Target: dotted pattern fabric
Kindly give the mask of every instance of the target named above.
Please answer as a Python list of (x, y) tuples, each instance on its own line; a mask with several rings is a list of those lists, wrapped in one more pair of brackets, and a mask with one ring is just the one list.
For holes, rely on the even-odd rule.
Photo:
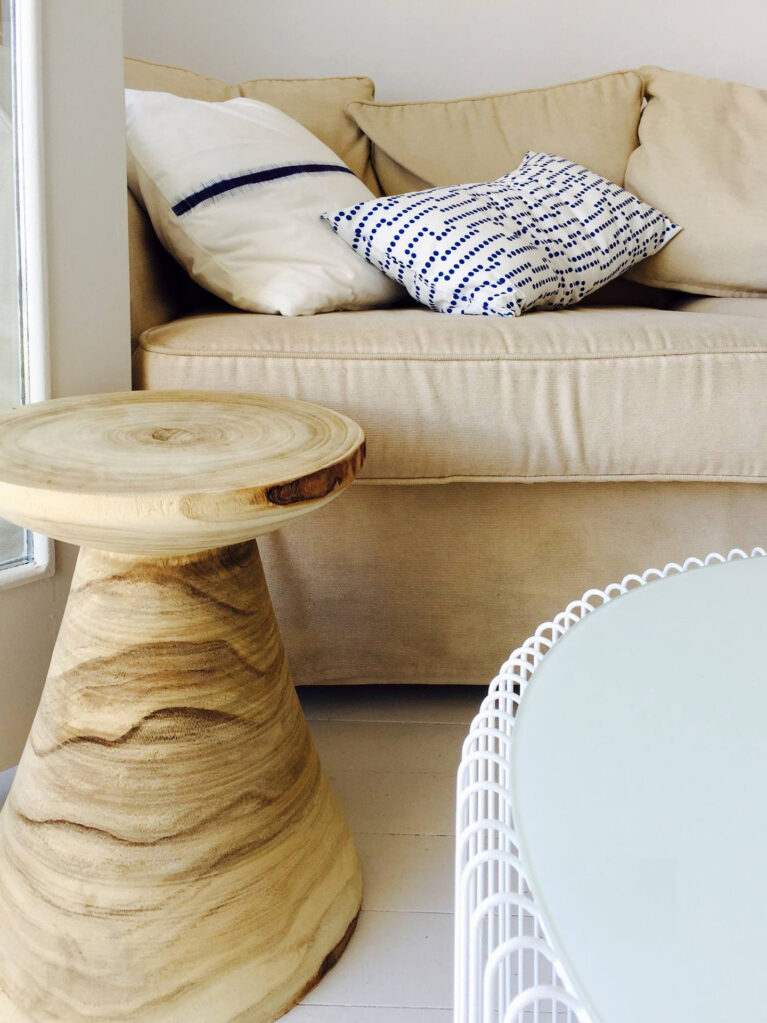
[(404, 287), (419, 302), (441, 312), (477, 315), (518, 315), (532, 308), (558, 309), (575, 303), (658, 251), (682, 229), (662, 213), (615, 184), (581, 166), (554, 155), (528, 152), (517, 170), (492, 182), (442, 187), (369, 201), (321, 217), (358, 253)]

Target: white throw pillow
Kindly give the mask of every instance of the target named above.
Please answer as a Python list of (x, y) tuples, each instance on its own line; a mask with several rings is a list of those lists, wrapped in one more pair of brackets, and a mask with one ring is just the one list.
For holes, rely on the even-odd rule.
[(332, 235), (320, 221), (320, 213), (332, 206), (361, 203), (374, 196), (332, 151), (296, 121), (268, 104), (245, 98), (211, 102), (182, 98), (168, 93), (126, 90), (126, 113), (130, 189), (145, 208), (161, 241), (198, 283), (235, 306), (251, 311), (294, 315), (384, 305), (400, 296), (401, 290)]
[(662, 213), (611, 182), (574, 163), (553, 155), (528, 152), (517, 170), (492, 182), (434, 188), (365, 202), (322, 216), (357, 253), (405, 287), (416, 300), (441, 312), (486, 315), (518, 315), (534, 307), (554, 309), (575, 303), (660, 249), (681, 230)]

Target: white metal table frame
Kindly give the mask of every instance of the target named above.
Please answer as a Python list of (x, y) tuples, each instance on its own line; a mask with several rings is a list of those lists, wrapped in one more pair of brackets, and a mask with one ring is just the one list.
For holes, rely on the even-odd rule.
[(635, 588), (685, 571), (728, 561), (765, 556), (765, 550), (758, 546), (748, 554), (740, 549), (667, 564), (663, 569), (650, 568), (641, 575), (631, 574), (601, 590), (592, 588), (545, 624), (512, 653), (492, 682), (464, 742), (457, 780), (455, 884), (455, 932), (454, 1021), (460, 1023), (592, 1023), (572, 986), (547, 935), (520, 858), (511, 796), (510, 755), (516, 713), (535, 670), (547, 652), (567, 631), (597, 608)]

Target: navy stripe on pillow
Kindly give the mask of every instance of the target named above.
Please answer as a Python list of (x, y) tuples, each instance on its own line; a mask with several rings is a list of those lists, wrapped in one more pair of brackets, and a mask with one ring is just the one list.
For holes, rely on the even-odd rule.
[(333, 172), (354, 173), (344, 165), (321, 163), (305, 163), (288, 165), (261, 170), (222, 179), (211, 183), (181, 199), (172, 206), (173, 213), (180, 217), (202, 203), (229, 191), (235, 190), (248, 185), (253, 185), (301, 174)]

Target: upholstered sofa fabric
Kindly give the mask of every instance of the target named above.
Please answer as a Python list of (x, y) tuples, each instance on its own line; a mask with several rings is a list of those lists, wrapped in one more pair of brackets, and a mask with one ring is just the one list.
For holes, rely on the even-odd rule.
[(129, 189), (127, 199), (129, 247), (131, 338), (135, 343), (142, 332), (150, 327), (173, 320), (193, 308), (209, 301), (207, 293), (191, 280), (186, 272), (165, 250), (156, 235), (148, 217)]
[(371, 79), (364, 77), (339, 77), (322, 79), (256, 79), (241, 83), (239, 87), (242, 96), (271, 104), (295, 119), (320, 139), (342, 159), (374, 194), (380, 194), (380, 188), (372, 167), (370, 141), (345, 112), (345, 105), (353, 99), (372, 98), (375, 89)]
[[(733, 298), (719, 298), (677, 293), (670, 307), (680, 311), (721, 315), (751, 316), (761, 319), (767, 319), (767, 301), (763, 297)], [(674, 294), (669, 291), (665, 294)]]
[(607, 306), (574, 308), (565, 312), (535, 312), (520, 318), (450, 317), (412, 306), (378, 311), (335, 313), (299, 320), (238, 313), (191, 317), (145, 332), (135, 357), (135, 387), (152, 389), (189, 387), (288, 394), (337, 408), (361, 422), (368, 436), (368, 456), (362, 477), (376, 481), (719, 480), (767, 481), (767, 318)]
[(294, 679), (299, 684), (379, 683), (488, 684), (511, 650), (587, 588), (602, 587), (627, 575), (686, 557), (765, 544), (767, 495), (763, 486), (739, 483), (663, 482), (614, 482), (608, 483), (490, 483), (441, 486), (369, 486), (356, 484), (338, 501), (284, 530), (259, 538), (259, 546)]
[(552, 153), (581, 165), (622, 186), (627, 162), (636, 143), (642, 96), (641, 80), (635, 71), (625, 71), (543, 89), (440, 102), (380, 103), (352, 100), (345, 109), (372, 142), (374, 168), (385, 194), (392, 195), (437, 186), (491, 180), (513, 171), (528, 150)]
[(630, 272), (631, 279), (647, 284), (691, 293), (721, 296), (767, 295), (767, 92), (743, 85), (644, 66), (641, 73), (648, 102), (639, 125), (639, 146), (629, 159), (625, 186), (650, 204), (658, 205), (685, 229), (667, 248)]
[[(507, 653), (579, 592), (685, 555), (765, 544), (767, 461), (767, 301), (756, 298), (698, 298), (680, 291), (652, 291), (620, 279), (566, 312), (535, 312), (516, 320), (444, 316), (411, 306), (377, 312), (328, 314), (299, 320), (230, 311), (191, 317), (145, 331), (135, 355), (135, 386), (147, 388), (217, 387), (295, 395), (347, 411), (364, 424), (369, 440), (365, 477), (345, 497), (286, 531), (263, 537), (259, 544), (295, 681), (300, 683), (487, 683)], [(507, 172), (529, 147), (547, 150), (568, 131), (574, 149), (562, 153), (620, 183), (634, 145), (641, 93), (638, 75), (629, 73), (551, 90), (449, 104), (392, 104), (378, 113), (367, 96), (348, 97), (380, 133), (376, 156), (383, 175), (399, 175), (404, 185), (389, 183), (388, 192), (488, 178)], [(167, 321), (194, 307), (194, 296), (181, 296), (183, 275), (148, 234), (141, 210), (132, 209), (134, 331)], [(180, 71), (128, 62), (128, 85), (212, 99), (229, 97), (232, 87)], [(315, 115), (353, 132), (364, 153), (368, 144), (355, 122), (336, 120), (339, 98), (323, 103), (323, 82), (295, 84)], [(426, 152), (425, 165), (398, 166), (386, 157), (383, 128), (402, 133), (401, 160)], [(273, 96), (246, 91), (241, 92), (280, 106), (338, 151), (343, 147)], [(159, 270), (163, 256), (174, 270), (168, 278)], [(499, 168), (481, 169), (488, 156)]]

